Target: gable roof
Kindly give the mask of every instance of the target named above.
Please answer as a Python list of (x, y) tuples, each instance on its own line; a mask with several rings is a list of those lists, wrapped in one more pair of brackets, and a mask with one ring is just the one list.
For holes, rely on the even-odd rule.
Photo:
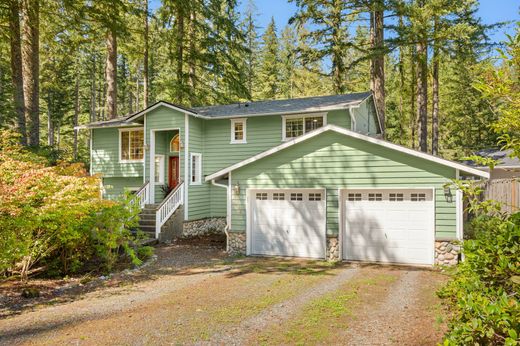
[(127, 116), (106, 121), (96, 122), (76, 127), (77, 129), (86, 128), (111, 127), (130, 125), (145, 114), (159, 107), (165, 107), (200, 118), (207, 119), (217, 119), (256, 116), (265, 115), (288, 114), (308, 113), (356, 107), (372, 95), (370, 91), (363, 92), (347, 94), (311, 97), (279, 100), (272, 100), (249, 102), (210, 106), (190, 108), (185, 107), (164, 101), (159, 101), (150, 106), (145, 109)]
[(413, 156), (437, 163), (449, 167), (477, 176), (488, 179), (490, 175), (486, 172), (471, 167), (422, 152), (414, 150), (379, 139), (371, 137), (333, 125), (327, 125), (325, 126), (289, 141), (281, 144), (266, 151), (260, 153), (207, 176), (204, 180), (209, 181), (227, 174), (232, 171), (242, 167), (292, 146), (311, 138), (319, 135), (327, 131), (332, 131), (354, 138), (362, 140), (404, 153)]
[(311, 97), (277, 100), (272, 100), (260, 101), (201, 107), (195, 107), (194, 110), (197, 114), (212, 118), (264, 115), (298, 113), (304, 113), (324, 111), (335, 109), (346, 108), (358, 105), (373, 94), (370, 92), (361, 92), (346, 94)]

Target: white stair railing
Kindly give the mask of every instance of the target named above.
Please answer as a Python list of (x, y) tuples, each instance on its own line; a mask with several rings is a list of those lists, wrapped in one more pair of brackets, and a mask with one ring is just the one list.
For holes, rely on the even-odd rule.
[(149, 203), (150, 193), (150, 184), (148, 180), (135, 194), (133, 199), (131, 203), (138, 203), (140, 209), (144, 209), (145, 205)]
[(167, 195), (163, 201), (159, 206), (156, 212), (156, 228), (155, 233), (157, 239), (160, 233), (161, 228), (164, 224), (180, 205), (182, 205), (184, 201), (184, 182), (181, 181), (179, 185)]

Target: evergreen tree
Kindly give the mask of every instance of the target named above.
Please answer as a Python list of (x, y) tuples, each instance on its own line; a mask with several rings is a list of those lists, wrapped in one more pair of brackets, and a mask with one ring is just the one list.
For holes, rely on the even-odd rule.
[(258, 81), (260, 86), (259, 97), (261, 99), (272, 99), (279, 98), (280, 86), (280, 56), (278, 40), (274, 18), (272, 18), (262, 37), (262, 43), (260, 55), (260, 60), (259, 75)]
[(295, 23), (300, 29), (308, 25), (307, 30), (302, 38), (307, 42), (306, 50), (299, 50), (300, 57), (306, 65), (315, 62), (321, 62), (325, 59), (331, 59), (331, 70), (329, 74), (332, 79), (333, 89), (334, 93), (339, 94), (346, 92), (348, 88), (345, 82), (347, 73), (348, 72), (345, 63), (346, 53), (349, 45), (348, 38), (348, 26), (350, 17), (350, 9), (348, 1), (334, 0), (330, 1), (322, 0), (293, 0), (296, 4), (298, 8), (298, 12), (290, 19), (289, 23)]

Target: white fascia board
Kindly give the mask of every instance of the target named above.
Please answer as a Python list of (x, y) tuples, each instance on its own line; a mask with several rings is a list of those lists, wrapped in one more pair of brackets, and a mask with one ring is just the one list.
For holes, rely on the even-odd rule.
[(142, 127), (143, 125), (144, 124), (136, 123), (122, 123), (124, 124), (111, 125), (97, 126), (81, 125), (74, 127), (74, 130), (89, 129), (94, 129), (113, 128), (125, 128), (138, 126)]
[(327, 125), (323, 127), (291, 140), (235, 164), (207, 176), (204, 180), (209, 181), (251, 163), (282, 150), (323, 133), (327, 131), (334, 131), (341, 134), (375, 144), (404, 153), (413, 156), (437, 163), (449, 167), (484, 178), (489, 179), (489, 173), (458, 163), (444, 159), (425, 153), (417, 151), (376, 138), (365, 135), (333, 125)]
[(175, 110), (184, 114), (187, 114), (198, 117), (205, 118), (207, 117), (205, 117), (192, 112), (185, 109), (180, 108), (170, 104), (163, 101), (160, 101), (155, 104), (133, 115), (126, 119), (127, 122), (135, 119), (140, 117), (145, 114), (156, 109), (157, 108), (162, 106)]

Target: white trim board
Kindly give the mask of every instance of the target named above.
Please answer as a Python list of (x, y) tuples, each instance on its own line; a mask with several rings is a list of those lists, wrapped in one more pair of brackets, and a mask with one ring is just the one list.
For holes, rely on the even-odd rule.
[(354, 138), (378, 145), (416, 157), (430, 161), (468, 173), (484, 178), (489, 179), (490, 174), (486, 172), (458, 163), (444, 159), (425, 153), (413, 150), (390, 142), (365, 135), (330, 124), (323, 127), (296, 138), (288, 141), (261, 153), (209, 175), (204, 179), (207, 181), (217, 178), (239, 168), (299, 143), (319, 135), (327, 131), (332, 131)]

